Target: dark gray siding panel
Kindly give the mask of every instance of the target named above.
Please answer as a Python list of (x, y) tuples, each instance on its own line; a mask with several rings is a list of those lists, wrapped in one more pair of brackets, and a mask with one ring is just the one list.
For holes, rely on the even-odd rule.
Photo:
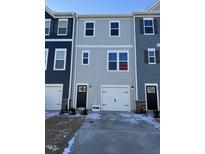
[(136, 16), (135, 21), (136, 28), (135, 26), (136, 32), (136, 47), (137, 71), (138, 89), (138, 99), (140, 100), (144, 100), (145, 98), (145, 83), (158, 83), (159, 93), (160, 91), (160, 65), (159, 63), (155, 64), (149, 64), (145, 63), (144, 52), (148, 48), (155, 48), (156, 51), (160, 51), (159, 47), (157, 47), (157, 43), (160, 43), (160, 18), (154, 18), (155, 21), (156, 19), (155, 23), (157, 23), (157, 27), (158, 33), (154, 35), (147, 35), (141, 34), (140, 27), (140, 20), (143, 18), (137, 18)]
[[(48, 48), (49, 50), (47, 66), (47, 70), (45, 72), (45, 83), (48, 84), (58, 84), (62, 83), (64, 87), (63, 88), (63, 98), (68, 98), (69, 88), (70, 71), (71, 57), (71, 53), (72, 43), (70, 42), (46, 42), (45, 44), (45, 48)], [(60, 71), (54, 71), (53, 68), (54, 64), (54, 60), (55, 50), (57, 48), (65, 48), (67, 49), (66, 66), (66, 70)]]
[(73, 31), (73, 18), (68, 18), (68, 24), (67, 31), (67, 35), (63, 36), (58, 36), (57, 34), (58, 22), (58, 18), (53, 18), (49, 13), (45, 12), (45, 19), (51, 19), (51, 25), (50, 34), (49, 36), (45, 36), (46, 39), (72, 39), (73, 33), (72, 35)]

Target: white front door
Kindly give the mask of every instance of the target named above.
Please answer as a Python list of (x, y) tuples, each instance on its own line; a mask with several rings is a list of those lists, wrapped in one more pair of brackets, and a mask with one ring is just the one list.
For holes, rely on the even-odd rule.
[(51, 85), (53, 84), (49, 85), (50, 84), (46, 85), (45, 90), (45, 110), (61, 110), (62, 96), (63, 91), (63, 87), (59, 85)]
[(102, 90), (102, 105), (101, 103), (102, 110), (107, 111), (130, 111), (130, 96), (129, 87), (103, 87)]

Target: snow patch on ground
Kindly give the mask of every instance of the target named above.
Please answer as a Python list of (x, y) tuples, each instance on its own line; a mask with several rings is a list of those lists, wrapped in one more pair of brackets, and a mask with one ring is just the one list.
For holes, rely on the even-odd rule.
[(76, 135), (78, 134), (76, 133), (73, 137), (68, 143), (68, 147), (65, 148), (63, 154), (69, 154), (71, 151), (72, 146), (73, 147)]
[(58, 115), (59, 112), (57, 110), (56, 112), (50, 111), (45, 111), (45, 120), (47, 120), (47, 119), (56, 115)]
[(101, 119), (100, 115), (101, 117), (101, 114), (97, 113), (93, 113), (95, 112), (91, 113), (88, 113), (87, 118), (90, 119), (96, 120), (97, 119)]
[(138, 124), (140, 120), (141, 121), (144, 121), (152, 125), (156, 128), (160, 129), (160, 124), (154, 120), (154, 118), (150, 115), (144, 116), (146, 115), (134, 114), (121, 114), (119, 115), (123, 117), (124, 118), (119, 120), (122, 121), (127, 122), (131, 122), (133, 124)]

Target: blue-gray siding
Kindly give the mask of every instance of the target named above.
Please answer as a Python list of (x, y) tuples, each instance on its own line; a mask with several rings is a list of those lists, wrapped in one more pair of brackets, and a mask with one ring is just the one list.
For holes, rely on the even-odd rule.
[(135, 21), (136, 39), (136, 48), (137, 72), (138, 90), (138, 99), (141, 100), (145, 100), (145, 83), (157, 83), (158, 85), (158, 89), (160, 86), (160, 64), (148, 64), (144, 63), (144, 51), (148, 49), (146, 48), (155, 48), (155, 50), (159, 50), (159, 47), (157, 47), (157, 43), (160, 43), (160, 18), (158, 17), (153, 18), (158, 20), (157, 21), (158, 34), (152, 35), (145, 35), (140, 33), (140, 20), (144, 19), (136, 16)]

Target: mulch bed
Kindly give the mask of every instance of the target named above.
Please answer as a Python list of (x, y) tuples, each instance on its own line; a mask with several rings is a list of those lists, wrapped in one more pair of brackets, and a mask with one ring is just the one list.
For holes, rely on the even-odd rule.
[(83, 124), (84, 120), (83, 118), (71, 116), (67, 115), (68, 116), (58, 116), (60, 115), (47, 119), (45, 122), (45, 153), (48, 154), (61, 154), (68, 145), (67, 145), (69, 140), (71, 139), (81, 126)]

